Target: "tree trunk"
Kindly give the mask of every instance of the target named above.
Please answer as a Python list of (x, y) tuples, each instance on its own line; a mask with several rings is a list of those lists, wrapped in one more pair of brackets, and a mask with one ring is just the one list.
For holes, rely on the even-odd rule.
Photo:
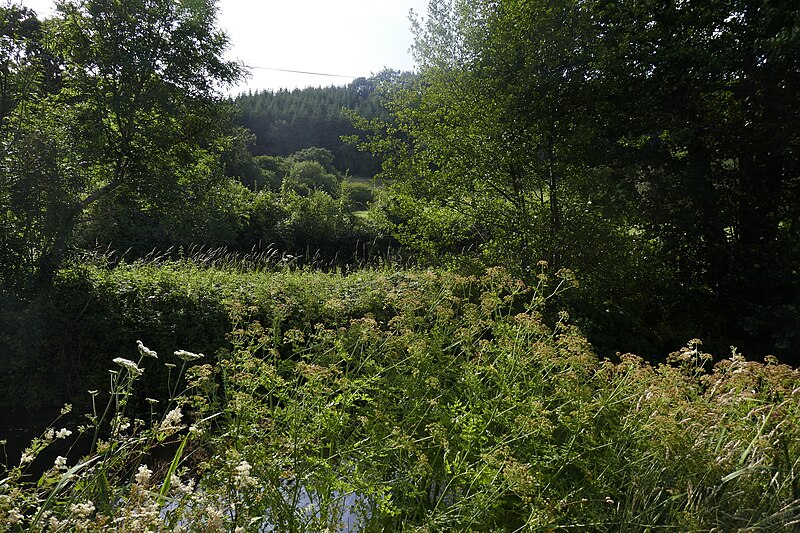
[(560, 206), (558, 192), (558, 180), (555, 168), (555, 155), (553, 134), (548, 139), (547, 155), (548, 159), (547, 163), (548, 185), (551, 225), (551, 244), (552, 248), (551, 261), (552, 268), (559, 268), (561, 260), (560, 245), (561, 219)]

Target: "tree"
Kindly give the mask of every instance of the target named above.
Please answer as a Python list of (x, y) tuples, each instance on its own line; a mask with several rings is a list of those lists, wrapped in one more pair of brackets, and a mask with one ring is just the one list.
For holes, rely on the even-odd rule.
[(421, 226), (434, 228), (430, 234), (449, 233), (454, 237), (441, 243), (444, 250), (473, 249), (489, 261), (513, 265), (522, 273), (531, 273), (539, 259), (546, 259), (556, 266), (589, 262), (579, 247), (570, 245), (576, 225), (586, 227), (579, 219), (596, 217), (605, 190), (596, 184), (587, 187), (586, 149), (596, 134), (592, 116), (592, 94), (586, 80), (591, 78), (593, 51), (588, 13), (579, 1), (561, 0), (556, 2), (509, 0), (502, 2), (432, 0), (427, 20), (416, 22), (415, 54), (420, 70), (419, 78), (394, 90), (388, 105), (393, 114), (392, 123), (378, 126), (372, 147), (385, 157), (384, 176), (393, 179), (393, 192), (406, 198), (395, 205), (406, 210), (397, 229), (405, 234), (406, 241), (420, 241), (412, 236)]
[(376, 98), (375, 87), (380, 73), (373, 78), (358, 78), (347, 86), (316, 88), (289, 91), (283, 90), (276, 92), (266, 91), (237, 96), (234, 101), (240, 112), (239, 123), (253, 132), (256, 136), (253, 155), (289, 156), (305, 148), (318, 147), (328, 150), (334, 155), (333, 166), (341, 173), (349, 171), (351, 175), (371, 177), (378, 172), (379, 164), (370, 155), (359, 151), (353, 146), (342, 142), (342, 137), (357, 133), (347, 115), (352, 111), (371, 118), (384, 112)]
[(311, 191), (318, 190), (323, 191), (330, 195), (335, 195), (338, 191), (341, 179), (335, 174), (328, 173), (322, 163), (315, 160), (301, 160), (292, 164), (291, 169), (282, 184), (282, 190), (291, 190), (303, 196), (309, 195)]
[(694, 319), (730, 342), (755, 351), (789, 354), (800, 349), (800, 315), (796, 307), (800, 292), (796, 274), (800, 259), (799, 199), (800, 177), (797, 154), (800, 133), (800, 15), (792, 2), (733, 0), (676, 3), (656, 0), (640, 2), (592, 2), (592, 9), (599, 26), (602, 83), (595, 83), (596, 91), (615, 103), (604, 111), (609, 135), (620, 140), (615, 156), (605, 163), (627, 171), (619, 173), (620, 182), (637, 192), (635, 205), (645, 234), (659, 242), (684, 285), (693, 288), (690, 309), (697, 309)]
[[(39, 176), (50, 176), (45, 161), (48, 157), (47, 150), (40, 150), (26, 142), (32, 137), (43, 138), (38, 127), (25, 130), (19, 126), (23, 123), (38, 123), (38, 114), (31, 103), (54, 90), (58, 81), (58, 72), (53, 59), (42, 44), (42, 24), (33, 11), (20, 6), (8, 4), (0, 7), (0, 280), (4, 273), (13, 277), (21, 273), (21, 266), (29, 262), (34, 252), (28, 244), (35, 240), (35, 236), (41, 229), (41, 213), (56, 202), (57, 193), (53, 189), (51, 179), (35, 179)], [(17, 165), (19, 154), (26, 154), (27, 164)]]
[[(47, 221), (41, 224), (39, 262), (43, 272), (52, 271), (63, 255), (65, 246), (76, 225), (84, 221), (91, 210), (118, 195), (126, 195), (145, 207), (164, 208), (182, 197), (207, 190), (208, 181), (220, 178), (215, 155), (229, 119), (216, 91), (241, 76), (240, 65), (221, 58), (229, 40), (215, 25), (216, 8), (212, 0), (65, 0), (57, 3), (58, 16), (47, 22), (45, 44), (60, 63), (61, 79), (59, 90), (30, 102), (37, 115), (18, 113), (15, 125), (26, 133), (27, 142), (49, 146), (48, 178), (57, 192), (57, 201), (45, 210)], [(17, 178), (11, 189), (28, 189), (31, 146), (21, 143), (7, 152), (14, 168), (7, 169)], [(42, 175), (43, 165), (37, 163), (34, 174)]]
[(668, 320), (676, 335), (711, 336), (726, 347), (733, 340), (756, 351), (786, 352), (791, 343), (800, 348), (797, 269), (800, 264), (797, 152), (800, 110), (800, 14), (786, 1), (716, 0), (706, 2), (575, 0), (431, 0), (426, 20), (415, 23), (418, 78), (388, 88), (390, 121), (361, 121), (373, 134), (368, 146), (384, 158), (383, 175), (393, 193), (385, 218), (401, 241), (437, 256), (468, 250), (481, 264), (503, 264), (520, 275), (534, 275), (532, 267), (540, 259), (576, 270), (585, 285), (578, 304), (596, 330), (613, 330), (601, 316), (621, 308), (616, 324), (637, 323), (643, 329)]
[(296, 163), (310, 161), (316, 162), (322, 165), (325, 172), (331, 173), (335, 173), (334, 162), (335, 156), (330, 150), (313, 146), (299, 150), (290, 156), (291, 160)]
[(9, 4), (0, 7), (0, 125), (11, 114), (18, 102), (34, 91), (52, 89), (57, 77), (57, 69), (52, 58), (43, 47), (42, 40), (42, 24), (33, 11), (23, 6)]

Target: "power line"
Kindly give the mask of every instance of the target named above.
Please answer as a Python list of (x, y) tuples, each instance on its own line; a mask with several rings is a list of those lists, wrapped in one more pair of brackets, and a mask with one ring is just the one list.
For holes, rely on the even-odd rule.
[(279, 68), (247, 65), (243, 65), (249, 69), (265, 70), (292, 73), (331, 77), (353, 79), (360, 77), (358, 76), (342, 75), (338, 74), (324, 73)]

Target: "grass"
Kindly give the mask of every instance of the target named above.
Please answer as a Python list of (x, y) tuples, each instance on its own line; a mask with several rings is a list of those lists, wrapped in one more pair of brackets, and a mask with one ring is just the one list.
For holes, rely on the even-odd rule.
[[(548, 296), (569, 285), (569, 276), (555, 277), (542, 270), (537, 286), (526, 286), (497, 268), (478, 278), (433, 271), (380, 270), (328, 273), (290, 270), (257, 273), (168, 263), (82, 271), (94, 275), (94, 287), (114, 287), (113, 294), (138, 293), (146, 301), (156, 293), (204, 295), (221, 304), (231, 322), (225, 342), (212, 356), (186, 363), (185, 379), (176, 365), (165, 377), (171, 392), (147, 417), (131, 411), (146, 376), (184, 360), (162, 356), (156, 361), (134, 346), (142, 376), (126, 364), (117, 367), (107, 417), (94, 416), (82, 433), (97, 431), (101, 443), (84, 455), (64, 455), (38, 480), (24, 477), (29, 461), (10, 465), (0, 484), (0, 524), (11, 530), (126, 530), (257, 531), (272, 527), (282, 531), (344, 530), (383, 531), (551, 531), (745, 531), (791, 529), (800, 525), (800, 372), (773, 361), (754, 363), (736, 353), (714, 365), (697, 340), (671, 355), (667, 364), (654, 366), (629, 353), (614, 362), (599, 358), (565, 315), (548, 325), (541, 314)], [(32, 458), (59, 439), (46, 431), (26, 452)]]
[(348, 175), (346, 179), (348, 183), (359, 184), (365, 185), (375, 189), (380, 190), (384, 188), (385, 184), (382, 179), (374, 178), (368, 178)]

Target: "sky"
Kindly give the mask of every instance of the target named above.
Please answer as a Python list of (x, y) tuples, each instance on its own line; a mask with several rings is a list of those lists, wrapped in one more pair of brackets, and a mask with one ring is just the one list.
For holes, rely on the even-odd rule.
[[(231, 46), (226, 58), (240, 61), (251, 67), (251, 77), (228, 91), (233, 94), (247, 91), (288, 89), (347, 84), (355, 77), (369, 76), (387, 67), (399, 70), (413, 70), (414, 65), (409, 49), (412, 42), (409, 17), (410, 10), (425, 16), (428, 0), (219, 0), (218, 25), (229, 35)], [(42, 18), (53, 15), (53, 0), (20, 0), (21, 4), (31, 8)], [(277, 69), (344, 76), (340, 77), (284, 72)]]

